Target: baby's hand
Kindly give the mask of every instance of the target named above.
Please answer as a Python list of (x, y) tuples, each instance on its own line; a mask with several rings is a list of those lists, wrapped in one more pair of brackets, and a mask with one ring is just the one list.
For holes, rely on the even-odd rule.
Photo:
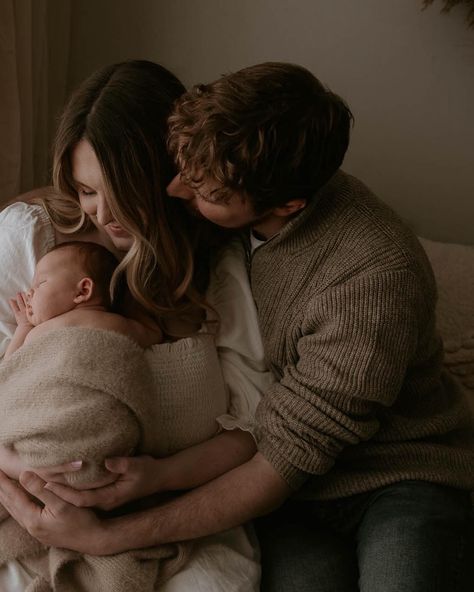
[(12, 310), (15, 316), (16, 322), (19, 327), (26, 327), (30, 328), (33, 327), (32, 323), (28, 320), (27, 311), (27, 298), (26, 293), (18, 292), (16, 298), (11, 298), (9, 301)]

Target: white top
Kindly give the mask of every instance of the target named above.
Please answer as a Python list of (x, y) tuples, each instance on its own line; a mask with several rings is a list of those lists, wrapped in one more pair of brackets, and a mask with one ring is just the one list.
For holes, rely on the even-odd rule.
[(268, 242), (264, 239), (261, 239), (257, 238), (252, 230), (250, 230), (250, 242), (251, 252), (253, 253), (255, 250), (266, 242)]

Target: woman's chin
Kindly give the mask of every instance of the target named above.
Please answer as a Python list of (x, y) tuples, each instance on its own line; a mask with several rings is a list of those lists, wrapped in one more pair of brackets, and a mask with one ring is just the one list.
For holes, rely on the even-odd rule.
[(123, 252), (127, 252), (132, 246), (134, 241), (133, 237), (129, 234), (122, 231), (121, 233), (111, 232), (106, 226), (106, 233), (109, 240), (117, 251)]
[(111, 241), (116, 250), (121, 252), (125, 252), (129, 251), (133, 244), (133, 238), (129, 236), (125, 237), (118, 237), (109, 235)]

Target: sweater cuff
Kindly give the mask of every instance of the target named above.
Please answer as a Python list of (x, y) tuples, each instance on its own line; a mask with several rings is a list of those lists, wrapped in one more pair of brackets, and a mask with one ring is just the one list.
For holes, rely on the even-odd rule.
[(258, 442), (258, 450), (284, 480), (293, 491), (298, 491), (310, 477), (311, 475), (303, 471), (292, 464), (276, 449), (272, 445), (268, 440), (263, 439)]

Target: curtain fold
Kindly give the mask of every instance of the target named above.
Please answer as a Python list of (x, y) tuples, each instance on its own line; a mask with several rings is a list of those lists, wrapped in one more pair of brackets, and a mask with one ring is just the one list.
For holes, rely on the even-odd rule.
[(0, 138), (0, 203), (18, 192), (20, 187), (21, 163), (21, 130), (19, 100), (19, 86), (17, 73), (15, 21), (14, 4), (12, 0), (0, 0)]
[(17, 194), (48, 183), (49, 174), (49, 160), (50, 146), (56, 113), (63, 100), (66, 86), (70, 24), (70, 0), (0, 0), (0, 205)]

